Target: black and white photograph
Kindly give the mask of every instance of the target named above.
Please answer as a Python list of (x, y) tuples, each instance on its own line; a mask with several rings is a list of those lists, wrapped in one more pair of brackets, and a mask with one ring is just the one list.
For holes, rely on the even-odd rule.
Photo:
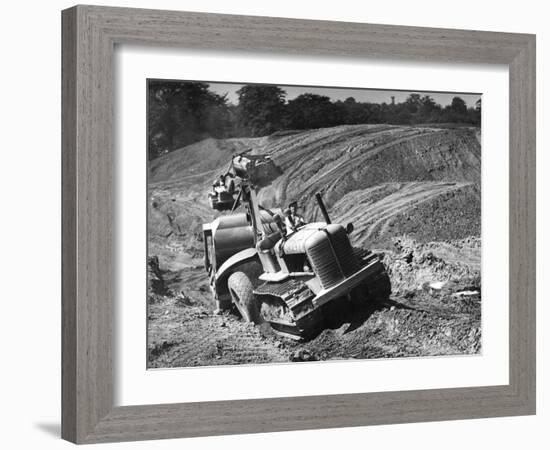
[(92, 445), (92, 450), (259, 450), (339, 450), (342, 446), (391, 450), (547, 449), (550, 418), (550, 307), (550, 235), (550, 127), (550, 31), (544, 2), (529, 0), (514, 8), (499, 3), (464, 0), (453, 7), (433, 0), (378, 2), (319, 2), (231, 0), (104, 0), (95, 4), (33, 1), (4, 3), (2, 28), (3, 143), (2, 174), (3, 300), (2, 449), (67, 450), (69, 445)]
[(152, 369), (185, 367), (482, 354), (481, 322), (481, 94), (475, 93), (209, 82), (211, 81), (148, 79), (147, 84), (147, 284), (147, 368)]

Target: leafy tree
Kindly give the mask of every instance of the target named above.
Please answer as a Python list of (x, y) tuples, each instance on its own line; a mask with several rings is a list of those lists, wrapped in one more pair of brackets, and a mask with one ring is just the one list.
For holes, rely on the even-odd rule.
[(298, 95), (295, 99), (289, 101), (287, 107), (287, 124), (289, 128), (294, 129), (321, 128), (335, 125), (343, 109), (337, 107), (331, 102), (329, 97), (308, 93)]
[(438, 122), (449, 123), (470, 123), (468, 115), (468, 109), (466, 104), (462, 98), (458, 97), (454, 97), (452, 100), (450, 105), (445, 106), (442, 111), (440, 116)]
[(466, 116), (467, 112), (467, 108), (466, 104), (462, 98), (458, 97), (454, 97), (452, 100), (451, 105), (451, 111), (457, 116)]
[(472, 123), (480, 125), (481, 123), (481, 98), (477, 100), (475, 104), (475, 108), (471, 109), (470, 107), (468, 110), (469, 116), (472, 122)]
[(162, 154), (179, 148), (207, 137), (226, 137), (229, 131), (230, 119), (226, 98), (210, 91), (208, 83), (192, 82), (169, 82), (156, 80), (149, 83), (148, 96), (149, 105), (148, 112), (148, 157), (152, 159)]
[(417, 113), (417, 122), (427, 122), (431, 121), (436, 117), (440, 110), (439, 106), (429, 95), (425, 95), (420, 101), (420, 106)]
[(358, 102), (352, 97), (348, 97), (342, 102), (338, 101), (334, 103), (340, 110), (338, 115), (343, 117), (343, 123), (350, 124), (354, 124), (367, 123), (371, 121), (371, 104)]
[(413, 117), (414, 117), (412, 113), (407, 109), (409, 108), (402, 108), (402, 110), (398, 113), (396, 122), (394, 123), (403, 124), (410, 124), (414, 122)]
[(443, 107), (435, 102), (431, 96), (412, 92), (403, 103), (379, 103), (359, 102), (353, 97), (332, 102), (329, 97), (310, 93), (304, 93), (289, 101), (285, 102), (286, 92), (276, 85), (246, 85), (237, 91), (238, 105), (228, 103), (227, 98), (210, 91), (208, 83), (192, 82), (150, 81), (148, 96), (148, 153), (150, 159), (208, 137), (221, 138), (237, 136), (264, 136), (280, 130), (321, 128), (345, 124), (380, 123), (399, 124), (432, 123), (459, 123), (481, 125), (481, 100), (477, 101), (474, 108), (468, 108), (463, 99), (457, 96), (453, 98), (450, 104)]
[(273, 85), (245, 85), (237, 91), (239, 102), (237, 113), (237, 119), (238, 125), (243, 135), (250, 136), (261, 136), (270, 134), (282, 128), (284, 113), (286, 92), (280, 88)]
[(406, 108), (409, 113), (414, 114), (418, 111), (422, 104), (422, 102), (421, 95), (417, 93), (413, 93), (408, 96), (408, 97), (405, 102), (405, 106)]

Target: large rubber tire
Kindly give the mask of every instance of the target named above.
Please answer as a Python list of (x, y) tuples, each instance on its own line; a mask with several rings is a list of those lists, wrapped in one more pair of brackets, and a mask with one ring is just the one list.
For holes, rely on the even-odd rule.
[(263, 322), (261, 318), (258, 301), (257, 302), (253, 293), (253, 284), (248, 276), (243, 272), (238, 271), (232, 274), (228, 280), (228, 287), (233, 302), (245, 321), (259, 324)]

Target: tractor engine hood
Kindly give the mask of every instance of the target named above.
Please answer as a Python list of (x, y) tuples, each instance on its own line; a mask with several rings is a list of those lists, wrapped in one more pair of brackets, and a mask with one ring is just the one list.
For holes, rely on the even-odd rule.
[(327, 289), (337, 284), (357, 271), (359, 266), (345, 228), (340, 224), (312, 223), (291, 234), (285, 241), (279, 241), (279, 254), (289, 255), (306, 254), (314, 272), (320, 280), (323, 288)]
[(327, 224), (323, 222), (318, 222), (316, 223), (310, 223), (301, 228), (297, 231), (289, 235), (286, 240), (280, 241), (279, 248), (285, 254), (301, 254), (305, 253), (308, 246), (308, 242), (321, 231), (327, 229)]

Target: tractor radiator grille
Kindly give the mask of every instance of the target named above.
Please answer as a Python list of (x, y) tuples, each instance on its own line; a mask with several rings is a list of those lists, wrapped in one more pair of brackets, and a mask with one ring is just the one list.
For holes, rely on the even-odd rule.
[(324, 288), (330, 288), (358, 270), (358, 263), (344, 228), (338, 225), (328, 225), (322, 236), (316, 240), (308, 247), (307, 252), (312, 265)]
[(334, 233), (331, 233), (331, 241), (336, 253), (341, 266), (346, 277), (351, 275), (358, 270), (358, 263), (350, 243), (348, 236), (343, 227), (339, 227)]
[(316, 274), (320, 280), (323, 287), (328, 288), (340, 282), (343, 278), (336, 260), (331, 249), (328, 238), (309, 248), (308, 254), (310, 261)]

